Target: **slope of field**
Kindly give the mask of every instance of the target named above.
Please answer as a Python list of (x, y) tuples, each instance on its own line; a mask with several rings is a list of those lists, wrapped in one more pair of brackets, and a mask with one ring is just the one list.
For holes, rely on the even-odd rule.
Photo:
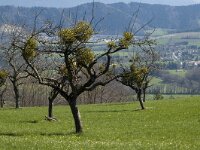
[[(169, 44), (184, 42), (188, 42), (188, 45), (195, 45), (200, 46), (200, 41), (199, 43), (200, 37), (200, 32), (184, 32), (180, 33), (166, 34), (164, 34), (160, 36), (155, 37), (156, 41), (157, 39), (158, 44), (164, 45), (167, 44), (171, 43)], [(162, 31), (161, 29), (160, 33), (161, 31), (164, 32), (165, 30)]]
[(111, 104), (93, 105), (81, 105), (80, 109), (84, 126), (84, 133), (80, 135), (73, 134), (73, 122), (72, 117), (68, 107), (66, 106), (59, 106), (55, 107), (55, 114), (58, 119), (58, 122), (48, 122), (43, 119), (46, 114), (47, 108), (43, 107), (27, 108), (23, 108), (18, 110), (5, 108), (0, 110), (0, 149), (17, 149), (21, 150), (26, 149), (46, 149), (50, 150), (57, 149), (81, 149), (85, 150), (96, 149), (108, 150), (115, 149), (128, 149), (132, 150), (137, 149), (147, 150), (154, 149), (158, 150), (161, 149), (192, 150), (199, 149), (200, 145), (200, 97), (190, 97), (174, 100), (152, 101), (147, 101), (146, 103), (147, 109), (143, 111), (138, 110), (138, 103)]

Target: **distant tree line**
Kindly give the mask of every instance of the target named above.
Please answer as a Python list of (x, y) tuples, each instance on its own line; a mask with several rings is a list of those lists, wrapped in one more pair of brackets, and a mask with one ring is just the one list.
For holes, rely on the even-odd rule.
[(162, 80), (163, 85), (156, 85), (152, 87), (147, 91), (150, 93), (154, 93), (157, 91), (164, 94), (199, 94), (200, 92), (200, 75), (199, 77), (200, 72), (200, 68), (196, 68), (191, 70), (185, 70), (188, 72), (184, 75), (186, 76), (183, 76), (172, 74), (168, 71), (163, 70), (161, 71), (156, 71), (154, 75)]

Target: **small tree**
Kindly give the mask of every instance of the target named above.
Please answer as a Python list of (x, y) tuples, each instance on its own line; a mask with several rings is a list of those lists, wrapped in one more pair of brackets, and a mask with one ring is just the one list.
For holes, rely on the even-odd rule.
[(24, 72), (25, 68), (25, 61), (24, 63), (22, 56), (21, 58), (20, 52), (17, 48), (13, 47), (13, 43), (11, 43), (16, 41), (9, 41), (9, 38), (14, 39), (16, 40), (20, 33), (20, 31), (16, 30), (13, 29), (13, 31), (9, 33), (10, 37), (6, 35), (8, 34), (6, 32), (4, 38), (8, 40), (6, 40), (2, 41), (3, 45), (2, 43), (1, 49), (3, 50), (3, 59), (7, 65), (6, 68), (9, 73), (8, 77), (11, 82), (15, 96), (15, 107), (18, 108), (20, 107), (19, 102), (20, 104), (20, 89), (19, 91), (20, 85), (24, 84), (24, 79), (28, 77), (28, 75)]
[[(152, 80), (151, 74), (157, 67), (158, 66), (154, 63), (158, 60), (158, 56), (152, 48), (152, 44), (154, 44), (154, 41), (149, 41), (148, 44), (149, 47), (148, 48), (146, 47), (142, 49), (142, 51), (137, 52), (130, 61), (130, 66), (127, 70), (127, 68), (123, 69), (123, 72), (121, 76), (118, 80), (118, 81), (127, 86), (128, 86), (135, 91), (137, 95), (137, 99), (140, 103), (141, 109), (145, 109), (144, 104), (146, 96), (146, 89), (150, 87), (151, 86), (150, 84), (151, 78)], [(142, 97), (142, 93), (143, 95), (143, 100)]]

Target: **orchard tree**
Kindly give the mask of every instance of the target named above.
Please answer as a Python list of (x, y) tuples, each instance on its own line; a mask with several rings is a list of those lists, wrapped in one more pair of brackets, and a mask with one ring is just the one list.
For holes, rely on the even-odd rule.
[[(146, 94), (146, 90), (151, 86), (150, 83), (150, 82), (152, 79), (151, 73), (155, 70), (159, 68), (158, 67), (156, 63), (158, 60), (158, 55), (152, 47), (155, 43), (154, 41), (148, 41), (148, 47), (144, 46), (139, 47), (139, 51), (137, 50), (133, 57), (130, 61), (130, 65), (128, 69), (127, 68), (127, 67), (123, 69), (123, 71), (121, 77), (118, 79), (117, 80), (123, 84), (130, 87), (131, 89), (135, 91), (137, 95), (137, 99), (140, 103), (141, 108), (142, 110), (145, 109), (144, 102), (145, 102)], [(143, 94), (143, 99), (142, 97)]]
[(19, 35), (21, 34), (21, 30), (18, 29), (20, 28), (13, 27), (13, 29), (8, 32), (10, 33), (6, 33), (2, 34), (1, 48), (3, 53), (3, 60), (7, 65), (5, 66), (7, 71), (9, 72), (8, 77), (8, 78), (11, 82), (15, 96), (15, 107), (18, 108), (20, 107), (20, 85), (24, 84), (24, 79), (28, 77), (28, 74), (24, 72), (26, 64), (22, 57), (21, 57), (19, 49), (18, 49), (12, 45), (17, 41), (14, 40), (17, 40)]
[[(19, 42), (20, 38), (24, 38), (24, 35), (26, 35), (25, 31), (20, 27), (16, 24), (15, 25), (5, 26), (4, 31), (1, 36), (1, 42), (2, 56), (3, 60), (6, 65), (7, 70), (9, 73), (8, 77), (11, 82), (15, 96), (15, 107), (18, 108), (20, 107), (20, 86), (24, 84), (28, 75), (24, 70), (26, 70), (27, 65), (26, 64), (22, 57), (20, 49), (17, 47), (13, 45), (18, 42)], [(52, 90), (52, 92), (50, 92), (48, 100), (49, 100), (49, 104), (48, 119), (51, 119), (52, 117), (52, 105), (53, 101), (56, 97), (58, 94), (58, 93)], [(27, 42), (31, 47), (31, 40), (30, 38)], [(2, 93), (3, 94), (5, 90), (3, 90)], [(33, 55), (31, 54), (25, 54), (28, 55)], [(39, 67), (41, 64), (37, 66)]]
[[(66, 27), (60, 26), (54, 27), (51, 23), (47, 22), (42, 26), (33, 28), (32, 32), (28, 29), (24, 28), (25, 32), (16, 39), (18, 40), (12, 39), (12, 47), (19, 49), (27, 65), (26, 72), (33, 77), (38, 80), (39, 83), (50, 87), (63, 97), (69, 104), (74, 120), (76, 130), (76, 134), (82, 132), (82, 126), (80, 114), (77, 105), (77, 98), (83, 93), (87, 91), (91, 91), (99, 86), (104, 86), (119, 77), (119, 74), (116, 74), (115, 69), (115, 65), (111, 65), (115, 63), (112, 55), (128, 48), (131, 45), (139, 45), (148, 43), (146, 38), (144, 41), (135, 39), (133, 34), (130, 32), (124, 32), (123, 36), (117, 41), (112, 41), (107, 43), (107, 47), (98, 54), (95, 54), (91, 46), (96, 44), (91, 42), (90, 39), (96, 34), (95, 29), (92, 24), (92, 21), (89, 22), (85, 21), (76, 21), (73, 25)], [(47, 73), (51, 71), (51, 74)]]

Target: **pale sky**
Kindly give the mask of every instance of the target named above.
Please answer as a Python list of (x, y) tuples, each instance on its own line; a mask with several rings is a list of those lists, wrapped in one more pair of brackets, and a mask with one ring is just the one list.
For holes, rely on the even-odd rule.
[[(71, 7), (85, 3), (90, 2), (92, 2), (92, 0), (0, 0), (0, 5), (6, 5), (23, 6), (28, 7), (35, 6), (52, 7), (62, 7), (60, 8), (67, 7)], [(200, 0), (95, 0), (95, 2), (110, 3), (122, 2), (126, 3), (133, 2), (141, 2), (155, 4), (160, 4), (177, 5), (184, 5), (195, 4), (200, 3)]]

